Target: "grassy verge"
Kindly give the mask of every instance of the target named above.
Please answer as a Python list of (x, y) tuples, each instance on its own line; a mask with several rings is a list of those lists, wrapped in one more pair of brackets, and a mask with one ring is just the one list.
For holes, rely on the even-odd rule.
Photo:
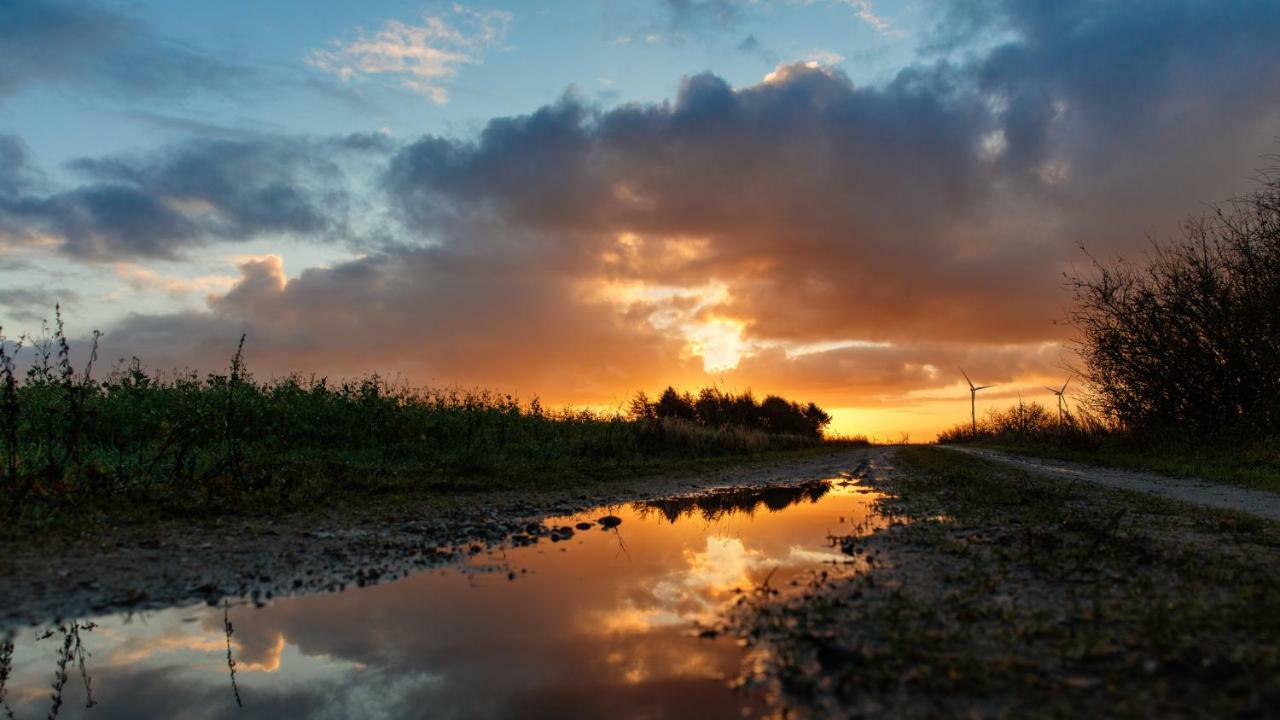
[(881, 509), (900, 522), (867, 538), (851, 538), (844, 546), (870, 563), (871, 570), (851, 578), (820, 579), (795, 596), (761, 595), (740, 620), (740, 632), (772, 649), (769, 674), (785, 704), (819, 715), (1038, 717), (1266, 717), (1280, 713), (1280, 527), (1248, 516), (1187, 508), (1173, 503), (1044, 478), (931, 448), (900, 450), (900, 467), (879, 482), (890, 495)]
[(1181, 435), (1139, 435), (1116, 426), (1086, 412), (1057, 415), (1037, 403), (1031, 402), (991, 411), (977, 423), (976, 432), (967, 424), (955, 426), (942, 432), (937, 439), (941, 443), (963, 443), (1040, 457), (1066, 460), (1117, 468), (1148, 471), (1171, 476), (1188, 476), (1224, 484), (1280, 492), (1280, 437), (1259, 437), (1256, 433), (1224, 428), (1211, 439)]
[(1166, 475), (1196, 477), (1207, 481), (1275, 492), (1280, 492), (1280, 444), (1272, 442), (1251, 444), (1240, 447), (1190, 447), (1175, 445), (1140, 446), (1130, 443), (1104, 442), (1092, 447), (1076, 447), (1047, 443), (1023, 443), (994, 441), (976, 445), (1032, 456), (1073, 461), (1115, 468), (1148, 471)]

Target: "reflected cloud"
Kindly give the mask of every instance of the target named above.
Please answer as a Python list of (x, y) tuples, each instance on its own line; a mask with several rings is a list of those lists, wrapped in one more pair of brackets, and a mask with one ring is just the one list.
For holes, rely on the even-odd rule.
[[(627, 553), (619, 553), (615, 532), (579, 532), (566, 542), (505, 549), (502, 562), (518, 575), (434, 571), (358, 590), (281, 600), (266, 607), (188, 608), (103, 618), (93, 640), (95, 710), (83, 712), (83, 685), (68, 683), (62, 717), (121, 718), (173, 717), (306, 718), (419, 716), (425, 707), (442, 717), (575, 716), (644, 717), (733, 717), (762, 698), (731, 693), (726, 682), (740, 674), (747, 652), (730, 640), (699, 637), (699, 628), (714, 627), (740, 593), (766, 581), (776, 588), (836, 561), (826, 543), (829, 529), (856, 527), (870, 514), (872, 498), (818, 481), (793, 487), (715, 493), (608, 510), (621, 518)], [(16, 635), (16, 664), (9, 695), (19, 716), (43, 715), (56, 648), (27, 630)], [(230, 643), (236, 672), (229, 688), (226, 644)], [(603, 508), (581, 517), (558, 519), (568, 524), (601, 516)], [(471, 561), (478, 566), (495, 561), (482, 553)]]

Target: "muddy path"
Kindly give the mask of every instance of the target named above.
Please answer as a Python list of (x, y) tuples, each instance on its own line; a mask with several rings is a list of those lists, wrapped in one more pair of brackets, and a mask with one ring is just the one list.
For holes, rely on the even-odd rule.
[(1129, 491), (1146, 489), (1129, 478), (1114, 488), (1090, 471), (1066, 478), (979, 454), (916, 446), (876, 453), (858, 484), (883, 492), (875, 508), (889, 520), (886, 528), (841, 540), (842, 549), (868, 562), (866, 572), (821, 575), (796, 591), (761, 587), (723, 630), (747, 641), (763, 659), (750, 680), (771, 685), (788, 718), (1072, 717), (1195, 718), (1280, 717), (1280, 525), (1261, 518), (1188, 505)]
[(1062, 460), (1029, 457), (991, 449), (953, 446), (940, 446), (950, 450), (1001, 463), (1047, 476), (1071, 480), (1079, 480), (1118, 489), (1145, 493), (1205, 507), (1243, 512), (1271, 520), (1280, 520), (1280, 494), (1214, 483), (1188, 477), (1177, 477), (1094, 466)]
[(873, 449), (847, 449), (805, 458), (751, 463), (698, 474), (665, 475), (610, 483), (586, 483), (576, 489), (547, 492), (490, 492), (428, 497), (419, 502), (373, 501), (360, 507), (337, 507), (272, 517), (224, 517), (160, 521), (141, 526), (119, 527), (29, 542), (8, 542), (0, 556), (0, 629), (110, 612), (160, 608), (195, 601), (215, 604), (227, 597), (263, 601), (278, 597), (339, 590), (391, 580), (422, 569), (459, 561), (490, 547), (551, 541), (542, 519), (598, 508), (603, 516), (612, 505), (730, 487), (792, 485), (864, 470)]

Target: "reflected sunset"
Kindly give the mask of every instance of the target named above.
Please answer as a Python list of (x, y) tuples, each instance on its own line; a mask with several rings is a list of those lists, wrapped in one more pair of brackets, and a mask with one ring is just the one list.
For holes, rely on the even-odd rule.
[[(855, 572), (858, 566), (829, 543), (822, 528), (862, 534), (883, 524), (871, 507), (876, 497), (838, 478), (790, 488), (761, 488), (610, 508), (621, 520), (615, 531), (584, 530), (567, 541), (488, 551), (474, 556), (463, 568), (439, 570), (340, 594), (278, 599), (258, 609), (246, 603), (230, 607), (233, 634), (224, 635), (223, 608), (191, 607), (97, 618), (80, 636), (88, 651), (86, 666), (96, 705), (84, 708), (84, 685), (69, 684), (62, 718), (150, 717), (149, 701), (130, 692), (137, 682), (162, 683), (167, 700), (189, 717), (220, 717), (235, 704), (225, 649), (230, 644), (242, 706), (237, 717), (275, 717), (276, 708), (344, 707), (361, 716), (427, 706), (444, 715), (508, 717), (529, 712), (527, 702), (536, 701), (541, 712), (573, 712), (588, 708), (625, 718), (651, 711), (697, 713), (702, 717), (753, 717), (762, 707), (760, 695), (729, 693), (723, 687), (741, 674), (746, 651), (731, 639), (698, 637), (701, 629), (717, 627), (738, 599), (768, 580), (779, 588), (820, 571)], [(48, 700), (46, 678), (59, 648), (36, 631), (22, 631), (17, 639), (15, 672), (8, 682), (9, 701), (22, 717)], [(548, 519), (548, 526), (571, 525), (598, 517), (600, 512)]]

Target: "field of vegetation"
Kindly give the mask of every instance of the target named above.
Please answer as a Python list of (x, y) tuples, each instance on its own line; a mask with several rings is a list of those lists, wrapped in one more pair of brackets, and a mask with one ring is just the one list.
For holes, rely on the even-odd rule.
[(1093, 262), (1092, 270), (1069, 280), (1075, 296), (1071, 320), (1077, 331), (1078, 372), (1087, 389), (1074, 409), (1061, 415), (1034, 403), (991, 412), (976, 428), (964, 423), (942, 433), (938, 442), (975, 442), (1010, 447), (1029, 453), (1179, 474), (1280, 491), (1280, 173), (1265, 174), (1259, 189), (1203, 216), (1185, 222), (1179, 239), (1154, 243), (1143, 261)]
[(75, 365), (60, 315), (42, 338), (0, 343), (0, 492), (6, 519), (40, 523), (77, 510), (120, 506), (193, 512), (258, 505), (276, 509), (338, 494), (365, 494), (409, 487), (448, 490), (542, 486), (577, 477), (621, 476), (705, 461), (819, 447), (830, 418), (814, 404), (800, 405), (771, 395), (758, 402), (750, 393), (729, 394), (710, 387), (693, 396), (667, 389), (655, 403), (637, 394), (628, 415), (545, 409), (539, 402), (483, 391), (440, 390), (391, 383), (375, 375), (344, 382), (294, 376), (259, 382), (245, 369), (242, 340), (225, 373), (164, 376), (146, 371), (136, 360), (96, 377), (96, 342), (82, 365)]

